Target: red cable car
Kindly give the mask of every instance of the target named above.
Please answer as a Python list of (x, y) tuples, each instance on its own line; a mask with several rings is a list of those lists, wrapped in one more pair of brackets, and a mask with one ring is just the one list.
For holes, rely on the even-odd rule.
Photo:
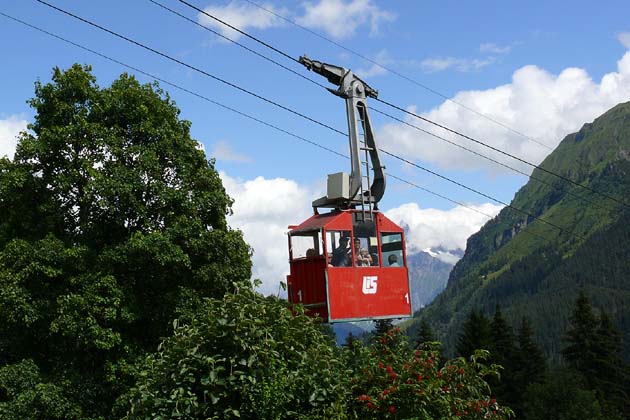
[[(372, 131), (367, 108), (367, 96), (377, 98), (377, 92), (351, 72), (343, 68), (301, 57), (300, 61), (309, 69), (325, 77), (339, 89), (330, 91), (346, 100), (350, 146), (351, 174), (339, 173), (328, 175), (327, 195), (313, 202), (314, 215), (299, 225), (288, 227), (290, 273), (287, 277), (289, 302), (303, 304), (310, 315), (322, 318), (325, 323), (410, 317), (412, 310), (403, 230), (379, 211), (377, 205), (385, 192), (385, 177)], [(321, 208), (330, 208), (330, 212), (319, 214)]]

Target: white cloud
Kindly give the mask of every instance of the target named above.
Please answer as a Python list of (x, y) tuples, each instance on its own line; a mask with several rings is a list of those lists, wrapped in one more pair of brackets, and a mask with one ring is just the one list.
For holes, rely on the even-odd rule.
[(233, 215), (228, 218), (230, 226), (242, 230), (245, 240), (254, 248), (253, 263), (253, 278), (258, 278), (262, 280), (260, 291), (266, 294), (277, 294), (280, 281), (285, 282), (289, 269), (288, 260), (287, 237), (288, 225), (300, 223), (312, 215), (311, 201), (323, 194), (314, 188), (305, 187), (292, 180), (282, 178), (268, 179), (261, 177), (245, 181), (233, 178), (224, 173), (220, 173), (226, 191), (234, 200)]
[(17, 135), (22, 131), (26, 129), (27, 121), (16, 115), (12, 115), (6, 119), (0, 120), (0, 157), (7, 156), (12, 159), (16, 149), (17, 143)]
[(472, 234), (478, 231), (489, 219), (480, 212), (490, 216), (498, 214), (502, 207), (490, 203), (468, 206), (477, 211), (460, 206), (448, 210), (430, 209), (432, 208), (422, 209), (415, 203), (409, 203), (387, 211), (385, 215), (398, 224), (407, 228), (406, 244), (408, 253), (415, 253), (421, 251), (433, 250), (432, 255), (448, 263), (455, 264), (459, 257), (447, 251), (454, 251), (458, 249), (465, 250), (467, 238)]
[[(222, 6), (207, 6), (204, 11), (244, 31), (250, 28), (259, 29), (266, 29), (285, 25), (284, 20), (272, 13), (294, 20), (298, 23), (312, 29), (320, 29), (336, 39), (342, 39), (347, 38), (355, 34), (359, 27), (368, 26), (371, 35), (378, 34), (381, 23), (394, 21), (396, 17), (394, 13), (382, 9), (375, 4), (373, 0), (319, 0), (315, 2), (302, 2), (303, 14), (292, 13), (284, 8), (276, 8), (270, 4), (261, 4), (263, 8), (273, 12), (271, 13), (253, 5), (233, 0)], [(237, 40), (243, 35), (203, 13), (198, 13), (198, 23), (216, 29), (223, 35), (233, 40)]]
[(382, 75), (387, 74), (387, 70), (382, 66), (388, 66), (393, 63), (393, 61), (386, 50), (382, 50), (374, 57), (373, 61), (380, 64), (373, 64), (369, 67), (365, 68), (358, 68), (353, 72), (363, 79), (365, 79)]
[(305, 14), (295, 20), (300, 24), (315, 29), (320, 29), (335, 38), (340, 39), (347, 38), (353, 35), (360, 26), (369, 25), (371, 34), (376, 34), (379, 30), (379, 25), (383, 22), (391, 22), (397, 17), (391, 12), (381, 9), (371, 0), (320, 0), (318, 3), (304, 2)]
[[(203, 10), (207, 13), (213, 15), (239, 29), (245, 31), (250, 28), (261, 29), (266, 29), (272, 27), (281, 26), (284, 24), (283, 20), (264, 10), (253, 5), (233, 1), (223, 6), (208, 6)], [(198, 13), (198, 22), (203, 25), (214, 28), (223, 35), (235, 41), (243, 35), (238, 32), (233, 30), (202, 13)], [(285, 15), (288, 13), (283, 9), (275, 9), (272, 5), (266, 4), (262, 4), (263, 7), (281, 15)]]
[(481, 53), (500, 54), (506, 54), (510, 52), (512, 47), (510, 46), (498, 46), (497, 44), (491, 43), (484, 43), (480, 45), (479, 50)]
[[(617, 70), (603, 76), (599, 83), (594, 82), (585, 70), (577, 68), (567, 68), (556, 76), (534, 65), (523, 67), (514, 72), (511, 83), (487, 90), (459, 92), (454, 96), (454, 100), (493, 118), (516, 130), (553, 147), (568, 133), (577, 131), (584, 123), (589, 122), (618, 103), (630, 100), (630, 51), (617, 62)], [(502, 171), (506, 169), (397, 122), (380, 127), (378, 138), (385, 149), (394, 150), (412, 159), (418, 159), (435, 163), (444, 168), (473, 169), (481, 168)], [(437, 107), (421, 115), (536, 164), (540, 163), (550, 151), (522, 137), (449, 101), (445, 101)], [(532, 170), (528, 167), (476, 144), (428, 125), (410, 116), (408, 122), (426, 129), (479, 152), (527, 171)]]
[(627, 49), (630, 49), (630, 32), (621, 32), (623, 33), (619, 33), (617, 37), (618, 41)]
[(451, 57), (438, 57), (436, 58), (429, 58), (421, 61), (420, 65), (423, 70), (427, 72), (437, 72), (446, 70), (452, 68), (460, 72), (467, 72), (479, 70), (495, 62), (497, 60), (493, 57), (489, 57), (482, 59), (467, 59)]
[(223, 141), (219, 141), (214, 145), (210, 156), (215, 158), (219, 161), (229, 161), (243, 163), (250, 163), (254, 160), (249, 156), (235, 152), (227, 142)]

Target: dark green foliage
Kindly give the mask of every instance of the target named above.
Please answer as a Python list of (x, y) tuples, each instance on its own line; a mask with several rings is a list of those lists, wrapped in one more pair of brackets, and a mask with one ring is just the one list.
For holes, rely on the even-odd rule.
[(547, 364), (543, 352), (533, 340), (533, 332), (530, 324), (527, 318), (523, 318), (518, 332), (517, 341), (518, 345), (515, 356), (511, 363), (512, 369), (512, 375), (517, 398), (513, 400), (512, 405), (517, 415), (521, 413), (523, 409), (522, 405), (525, 392), (531, 384), (542, 383), (547, 380)]
[(594, 380), (598, 373), (598, 365), (597, 361), (599, 342), (599, 338), (597, 333), (598, 321), (593, 311), (590, 303), (583, 291), (581, 291), (569, 320), (570, 326), (566, 333), (566, 340), (568, 344), (562, 351), (562, 355), (572, 368), (580, 372), (589, 380)]
[(379, 337), (387, 333), (392, 330), (393, 326), (393, 323), (391, 319), (382, 319), (374, 321), (375, 327), (372, 333), (374, 337)]
[(587, 389), (594, 391), (605, 413), (612, 414), (623, 411), (627, 396), (624, 387), (627, 381), (627, 369), (621, 356), (621, 336), (612, 323), (609, 316), (603, 311), (598, 320), (592, 309), (590, 302), (584, 293), (580, 292), (570, 319), (570, 327), (566, 334), (567, 346), (563, 349), (562, 353), (569, 365), (584, 376)]
[(525, 402), (523, 419), (528, 420), (615, 420), (604, 415), (601, 407), (594, 393), (583, 388), (580, 376), (568, 371), (554, 371), (549, 380), (543, 383), (537, 383), (530, 385), (524, 397)]
[(40, 419), (61, 420), (82, 420), (81, 409), (75, 402), (71, 401), (72, 396), (68, 394), (67, 383), (52, 384), (44, 381), (36, 364), (31, 360), (24, 360), (16, 364), (0, 367), (0, 419), (15, 419), (36, 420)]
[(417, 349), (421, 349), (429, 343), (437, 341), (434, 334), (426, 320), (422, 320), (420, 323), (417, 336), (416, 343), (414, 347)]
[(468, 319), (464, 324), (457, 344), (457, 355), (464, 357), (470, 357), (476, 350), (481, 349), (487, 350), (491, 348), (492, 344), (492, 334), (489, 320), (486, 317), (482, 312), (476, 310), (472, 310)]
[(286, 303), (273, 297), (266, 298), (246, 288), (219, 299), (208, 299), (190, 322), (177, 325), (173, 336), (163, 341), (157, 354), (148, 357), (140, 373), (136, 389), (132, 393), (133, 401), (129, 419), (161, 418), (212, 419), (286, 419), (309, 418), (343, 418), (345, 379), (347, 375), (331, 341), (310, 318), (301, 313), (294, 316), (289, 310)]
[(519, 393), (515, 381), (517, 351), (515, 345), (515, 337), (512, 329), (507, 323), (502, 314), (500, 306), (497, 304), (493, 318), (490, 324), (491, 334), (491, 343), (489, 347), (492, 362), (498, 365), (502, 366), (500, 377), (490, 382), (490, 384), (496, 397), (505, 404), (513, 407), (519, 398)]
[(610, 317), (607, 313), (602, 311), (599, 317), (600, 322), (597, 331), (598, 338), (597, 345), (597, 352), (599, 365), (599, 369), (596, 386), (603, 400), (607, 401), (608, 405), (621, 411), (630, 413), (630, 406), (629, 365), (625, 364), (622, 355), (622, 339), (619, 330), (614, 326)]
[[(161, 338), (171, 333), (171, 319), (199, 305), (203, 296), (220, 296), (234, 289), (234, 283), (248, 283), (250, 272), (249, 249), (239, 232), (230, 230), (225, 221), (232, 202), (223, 189), (218, 173), (190, 137), (190, 122), (179, 120), (177, 107), (157, 85), (141, 85), (132, 77), (124, 74), (108, 88), (99, 88), (88, 67), (74, 66), (66, 71), (54, 70), (51, 84), (35, 83), (35, 97), (29, 102), (36, 112), (35, 121), (20, 137), (14, 160), (0, 159), (0, 347), (0, 368), (7, 379), (0, 386), (0, 404), (15, 410), (9, 418), (109, 418), (115, 400), (131, 385), (136, 359), (155, 349)], [(29, 386), (9, 388), (10, 376), (30, 378)]]

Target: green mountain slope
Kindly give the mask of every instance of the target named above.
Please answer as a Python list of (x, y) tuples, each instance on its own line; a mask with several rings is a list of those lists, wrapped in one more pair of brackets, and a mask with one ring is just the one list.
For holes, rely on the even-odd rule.
[[(532, 179), (517, 192), (511, 204), (525, 212), (504, 208), (498, 216), (469, 238), (465, 255), (453, 268), (445, 291), (418, 315), (433, 326), (448, 349), (452, 351), (461, 324), (473, 308), (480, 308), (489, 315), (499, 303), (506, 317), (514, 324), (524, 315), (531, 319), (539, 341), (549, 356), (557, 357), (570, 309), (580, 288), (584, 288), (596, 307), (605, 308), (623, 332), (626, 344), (625, 355), (630, 358), (630, 223), (630, 210), (619, 201), (630, 202), (630, 102), (616, 106), (590, 124), (585, 124), (579, 132), (568, 135), (540, 166), (615, 199), (609, 199), (583, 189), (539, 169), (534, 170), (533, 177), (545, 180), (547, 185)], [(557, 229), (534, 218), (535, 216), (562, 228)]]

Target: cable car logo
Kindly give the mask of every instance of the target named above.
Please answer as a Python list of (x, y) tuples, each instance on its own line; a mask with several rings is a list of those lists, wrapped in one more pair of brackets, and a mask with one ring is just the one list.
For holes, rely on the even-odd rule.
[(362, 290), (363, 294), (376, 294), (377, 292), (377, 283), (378, 277), (376, 276), (365, 276), (363, 277), (363, 281)]

